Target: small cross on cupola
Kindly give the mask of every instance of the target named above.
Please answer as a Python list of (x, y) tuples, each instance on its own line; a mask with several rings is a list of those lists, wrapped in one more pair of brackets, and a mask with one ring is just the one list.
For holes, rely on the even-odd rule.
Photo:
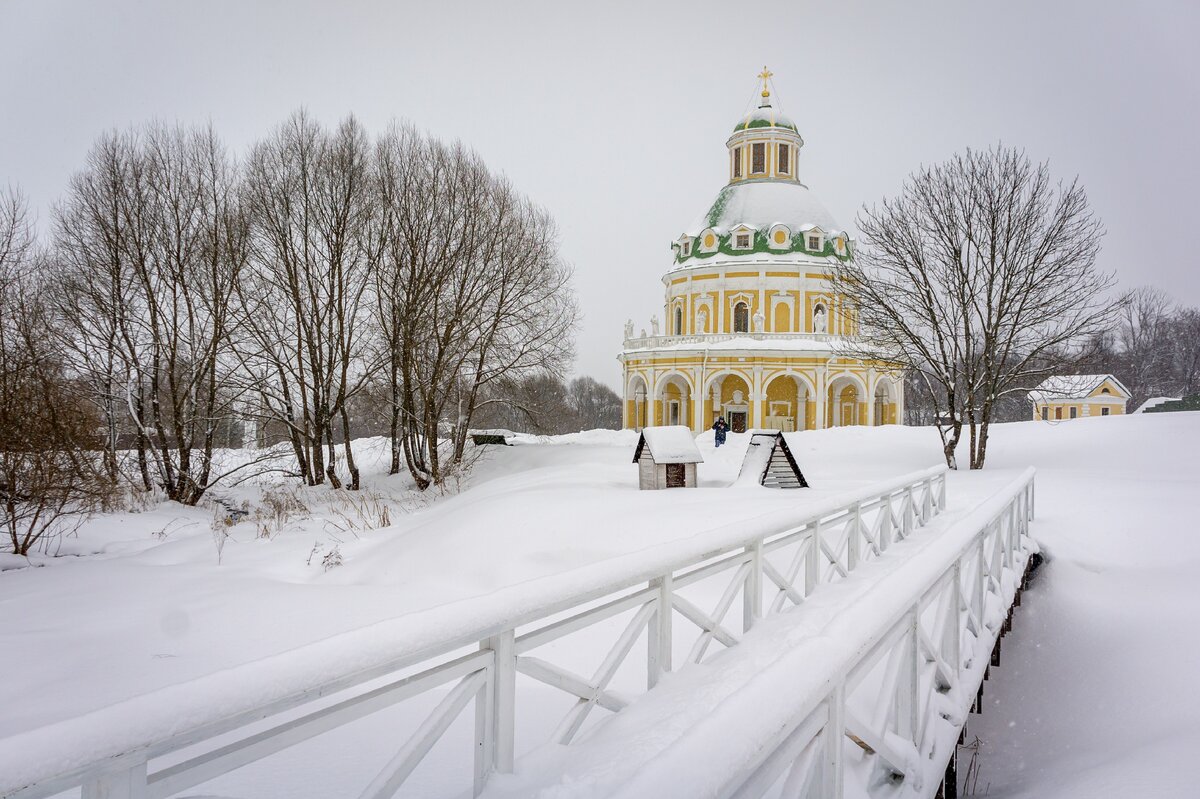
[(769, 82), (773, 74), (765, 65), (763, 69), (757, 77), (761, 79), (762, 83), (761, 99), (758, 107), (771, 107)]

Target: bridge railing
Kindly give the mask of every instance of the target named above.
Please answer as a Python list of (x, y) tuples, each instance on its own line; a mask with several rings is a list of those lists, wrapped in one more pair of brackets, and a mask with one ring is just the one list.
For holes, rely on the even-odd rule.
[[(1034, 509), (1034, 471), (1031, 467), (1002, 491), (948, 529), (930, 545), (872, 584), (870, 593), (839, 613), (818, 635), (801, 642), (735, 694), (740, 699), (715, 709), (685, 739), (669, 747), (612, 796), (629, 798), (659, 795), (833, 799), (868, 795), (868, 786), (889, 785), (890, 796), (935, 796), (997, 647), (997, 641), (1036, 544), (1028, 535)], [(737, 748), (704, 745), (736, 729), (742, 744)]]
[[(84, 799), (162, 799), (421, 694), (437, 691), (441, 700), (360, 794), (364, 797), (392, 797), (458, 717), (474, 705), (473, 784), (478, 796), (492, 772), (511, 773), (515, 751), (518, 674), (565, 693), (576, 700), (550, 736), (554, 742), (570, 744), (597, 706), (617, 713), (628, 703), (628, 693), (611, 690), (610, 683), (639, 640), (646, 640), (646, 690), (675, 667), (675, 655), (686, 650), (685, 661), (701, 662), (716, 648), (733, 646), (762, 617), (801, 604), (824, 584), (839, 581), (927, 522), (946, 505), (946, 470), (939, 466), (863, 490), (807, 504), (798, 518), (772, 513), (539, 581), (353, 632), (218, 675), (148, 694), (130, 703), (0, 741), (0, 795), (7, 799), (47, 797), (82, 785)], [(631, 617), (592, 675), (580, 674), (539, 655), (538, 649), (574, 632), (610, 622), (623, 614)], [(724, 590), (697, 593), (689, 587), (724, 580)], [(726, 619), (741, 604), (740, 625)], [(38, 753), (55, 752), (48, 764)]]

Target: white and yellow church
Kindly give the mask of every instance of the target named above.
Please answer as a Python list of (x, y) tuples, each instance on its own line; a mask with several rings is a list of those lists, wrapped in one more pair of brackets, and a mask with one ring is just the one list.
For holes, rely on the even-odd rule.
[(664, 331), (654, 317), (649, 334), (634, 335), (633, 322), (626, 322), (623, 353), (625, 427), (635, 429), (658, 425), (686, 425), (696, 432), (707, 430), (718, 416), (724, 416), (732, 431), (762, 428), (788, 432), (838, 426), (901, 423), (903, 416), (903, 373), (893, 364), (867, 362), (844, 356), (846, 339), (854, 334), (854, 314), (830, 288), (831, 274), (854, 255), (854, 242), (801, 180), (799, 154), (804, 142), (794, 122), (779, 111), (772, 99), (770, 73), (764, 68), (758, 106), (737, 124), (728, 140), (729, 181), (708, 209), (673, 242), (674, 262), (665, 275)]

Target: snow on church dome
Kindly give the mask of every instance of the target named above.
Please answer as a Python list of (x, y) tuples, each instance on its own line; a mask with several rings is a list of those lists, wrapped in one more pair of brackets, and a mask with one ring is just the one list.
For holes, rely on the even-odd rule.
[(853, 243), (819, 199), (800, 180), (798, 159), (804, 142), (794, 123), (774, 107), (770, 82), (772, 73), (764, 67), (758, 77), (762, 82), (758, 106), (738, 126), (725, 144), (730, 158), (729, 181), (706, 210), (673, 243), (676, 266), (695, 264), (719, 256), (726, 258), (797, 255), (845, 260), (852, 256)]
[(686, 231), (688, 236), (696, 236), (706, 229), (711, 228), (721, 235), (738, 225), (746, 225), (758, 230), (765, 230), (775, 224), (782, 224), (797, 232), (811, 226), (819, 227), (827, 234), (840, 229), (830, 213), (809, 188), (797, 182), (745, 182), (729, 184), (722, 189), (708, 210), (691, 224)]
[(738, 133), (746, 130), (758, 128), (780, 128), (787, 129), (793, 132), (798, 132), (796, 124), (789, 118), (770, 105), (758, 107), (749, 112), (743, 120), (738, 123), (733, 132)]

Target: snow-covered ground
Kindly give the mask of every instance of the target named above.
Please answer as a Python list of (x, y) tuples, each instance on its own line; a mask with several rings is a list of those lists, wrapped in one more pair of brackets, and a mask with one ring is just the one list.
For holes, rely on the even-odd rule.
[[(367, 500), (328, 496), (328, 489), (271, 492), (276, 501), (294, 495), (293, 510), (214, 529), (214, 510), (168, 505), (95, 519), (63, 547), (77, 556), (38, 561), (45, 566), (0, 572), (0, 649), (10, 666), (0, 688), (0, 744), (46, 725), (377, 623), (436, 609), (767, 514), (802, 511), (804, 504), (937, 463), (940, 448), (934, 430), (891, 427), (842, 429), (791, 435), (788, 439), (813, 491), (789, 492), (726, 487), (735, 479), (745, 443), (743, 436), (714, 451), (710, 434), (703, 437), (699, 490), (639, 493), (631, 457), (635, 434), (599, 431), (550, 439), (520, 437), (515, 447), (491, 448), (460, 493), (431, 501), (415, 497), (404, 479), (383, 477), (381, 442), (366, 442), (360, 455), (372, 492)], [(1084, 419), (1058, 425), (1030, 422), (995, 427), (985, 473), (953, 475), (950, 496), (983, 495), (1028, 464), (1039, 467), (1037, 536), (1051, 559), (1023, 606), (986, 692), (987, 712), (970, 726), (982, 740), (980, 789), (991, 784), (989, 796), (1192, 796), (1195, 782), (1174, 782), (1173, 756), (1200, 743), (1200, 705), (1188, 692), (1200, 649), (1188, 636), (1200, 611), (1200, 595), (1191, 576), (1200, 552), (1189, 520), (1200, 483), (1192, 454), (1200, 449), (1200, 413), (1177, 413)], [(394, 717), (383, 716), (355, 730), (342, 731), (227, 777), (206, 789), (224, 796), (329, 796), (355, 793), (343, 780), (361, 760), (378, 765), (395, 749), (386, 732)], [(415, 780), (412, 796), (431, 795), (437, 774)], [(258, 499), (261, 484), (230, 491), (230, 500)], [(392, 524), (371, 530), (386, 505)], [(342, 564), (328, 569), (322, 563), (335, 549)]]

